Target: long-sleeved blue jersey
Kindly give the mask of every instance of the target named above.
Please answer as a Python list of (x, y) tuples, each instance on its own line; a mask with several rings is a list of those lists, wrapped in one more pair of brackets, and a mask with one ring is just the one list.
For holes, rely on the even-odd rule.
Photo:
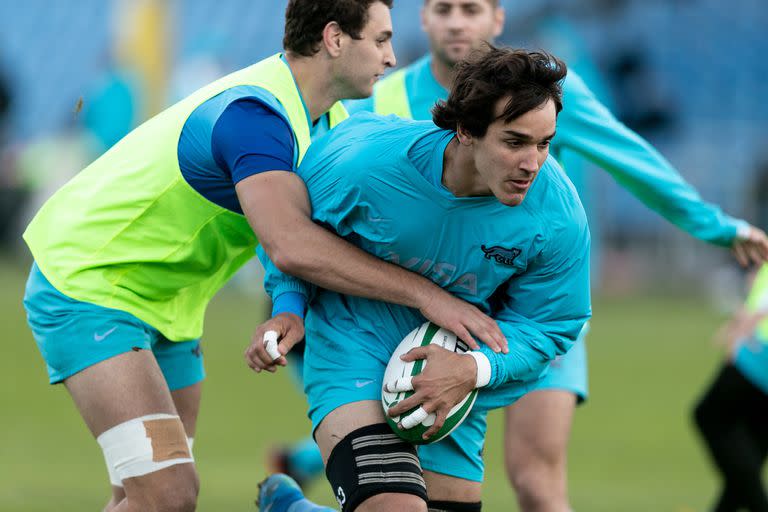
[[(424, 275), (449, 291), (491, 313), (508, 339), (511, 353), (502, 355), (483, 348), (493, 367), (490, 387), (537, 378), (551, 359), (570, 348), (590, 314), (588, 267), (589, 235), (585, 214), (574, 188), (553, 158), (547, 160), (520, 207), (505, 207), (493, 196), (457, 198), (442, 185), (443, 154), (455, 134), (428, 123), (362, 114), (340, 124), (336, 129), (313, 143), (298, 172), (306, 184), (313, 209), (313, 219), (369, 253)], [(385, 360), (403, 337), (423, 320), (417, 312), (403, 307), (338, 294), (321, 289), (313, 299), (307, 319), (308, 346), (312, 346), (311, 332), (348, 326), (347, 332), (356, 331)], [(267, 259), (266, 289), (273, 297), (298, 283), (285, 277)], [(353, 350), (353, 340), (346, 340), (337, 347), (346, 354)]]

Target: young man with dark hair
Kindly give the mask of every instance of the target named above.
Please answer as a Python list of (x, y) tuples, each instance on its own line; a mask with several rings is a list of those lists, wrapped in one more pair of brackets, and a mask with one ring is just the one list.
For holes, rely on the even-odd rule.
[[(366, 254), (312, 223), (304, 184), (294, 171), (313, 139), (347, 117), (339, 99), (366, 97), (381, 74), (396, 63), (391, 45), (390, 0), (290, 0), (287, 11), (287, 25), (313, 27), (298, 39), (287, 37), (287, 50), (210, 84), (141, 125), (62, 188), (40, 210), (23, 235), (35, 259), (24, 298), (29, 324), (46, 362), (51, 383), (63, 382), (104, 453), (114, 494), (107, 511), (194, 510), (199, 485), (191, 451), (204, 373), (199, 345), (205, 308), (213, 295), (253, 253), (259, 239), (279, 267), (329, 289), (402, 303), (419, 309), (438, 324), (457, 329), (469, 340), (468, 330), (499, 349), (505, 341), (492, 320), (472, 306), (452, 296), (424, 278)], [(312, 47), (311, 55), (304, 55), (306, 40)]]
[[(485, 347), (464, 356), (433, 345), (410, 351), (406, 360), (426, 359), (425, 370), (412, 381), (414, 394), (388, 410), (393, 417), (417, 407), (437, 418), (424, 437), (431, 437), (445, 421), (448, 411), (474, 388), (484, 388), (465, 421), (445, 440), (418, 448), (398, 439), (386, 423), (380, 400), (385, 366), (402, 338), (424, 319), (412, 309), (317, 289), (306, 318), (305, 386), (316, 439), (326, 463), (326, 473), (343, 511), (480, 511), (486, 411), (511, 404), (528, 390), (554, 357), (569, 350), (590, 314), (588, 262), (589, 236), (584, 211), (573, 186), (548, 152), (562, 105), (560, 83), (566, 73), (564, 64), (545, 53), (491, 48), (459, 66), (450, 96), (435, 108), (434, 123), (358, 114), (315, 143), (297, 172), (306, 181), (315, 220), (377, 256), (407, 265), (493, 315), (509, 342), (510, 354), (497, 354)], [(300, 493), (278, 475), (263, 484), (260, 506), (273, 512), (313, 510)], [(280, 277), (268, 263), (267, 290), (279, 287)], [(495, 247), (514, 256), (507, 258), (489, 258), (486, 247)], [(269, 363), (249, 353), (249, 364), (262, 368)]]
[[(726, 214), (716, 205), (703, 201), (697, 192), (662, 155), (647, 142), (615, 118), (609, 110), (599, 102), (581, 78), (571, 69), (563, 84), (563, 111), (559, 117), (557, 135), (552, 144), (552, 154), (556, 157), (566, 151), (590, 161), (610, 173), (616, 181), (649, 207), (689, 234), (713, 245), (731, 248), (739, 263), (760, 262), (768, 256), (768, 240), (762, 230)], [(567, 486), (567, 449), (575, 406), (588, 398), (586, 343), (586, 330), (570, 352), (554, 361), (547, 375), (532, 392), (506, 410), (505, 454), (508, 476), (516, 492), (521, 509), (527, 512), (549, 511), (566, 512), (570, 510)], [(371, 98), (348, 104), (350, 112), (365, 110), (417, 119), (429, 119), (435, 102), (447, 96), (455, 75), (455, 66), (474, 48), (499, 36), (504, 25), (505, 10), (494, 0), (425, 0), (422, 9), (422, 27), (429, 40), (430, 53), (409, 66), (396, 71), (378, 83)]]

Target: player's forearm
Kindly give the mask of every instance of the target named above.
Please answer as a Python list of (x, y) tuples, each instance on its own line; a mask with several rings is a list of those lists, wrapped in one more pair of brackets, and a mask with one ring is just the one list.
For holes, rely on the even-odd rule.
[(510, 348), (509, 354), (498, 354), (483, 346), (480, 351), (488, 358), (491, 369), (491, 377), (487, 387), (494, 388), (509, 382), (532, 381), (539, 377), (549, 364), (556, 356), (564, 353), (572, 346), (576, 338), (550, 335), (527, 326), (516, 325), (506, 322), (499, 322), (500, 327), (507, 338)]
[(370, 255), (335, 235), (307, 220), (292, 228), (290, 235), (282, 237), (264, 249), (275, 252), (273, 260), (283, 272), (311, 282), (321, 287), (342, 293), (394, 303), (416, 308), (422, 308), (430, 294), (443, 292), (434, 283), (419, 275)]
[(681, 229), (698, 239), (721, 246), (731, 246), (740, 228), (746, 228), (747, 224), (724, 213), (719, 206), (703, 200), (694, 187), (685, 180), (663, 156), (646, 142), (633, 133), (638, 140), (627, 137), (623, 145), (617, 144), (615, 149), (604, 154), (604, 168), (615, 178), (617, 182), (650, 208)]
[(430, 281), (423, 277), (370, 255), (312, 222), (310, 206), (305, 186), (295, 174), (284, 172), (268, 172), (242, 180), (236, 187), (242, 208), (269, 259), (282, 272), (337, 292), (389, 302), (422, 309), (435, 294), (446, 293)]

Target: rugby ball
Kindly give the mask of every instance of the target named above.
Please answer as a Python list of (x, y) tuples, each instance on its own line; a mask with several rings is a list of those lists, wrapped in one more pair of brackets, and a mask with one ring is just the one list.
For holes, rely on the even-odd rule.
[(451, 409), (447, 418), (442, 427), (429, 440), (425, 440), (421, 437), (434, 423), (436, 417), (435, 413), (430, 414), (422, 421), (412, 428), (406, 429), (398, 427), (398, 423), (415, 412), (418, 408), (414, 408), (400, 416), (394, 417), (387, 416), (387, 410), (399, 402), (413, 395), (414, 391), (390, 392), (385, 389), (388, 382), (393, 382), (399, 378), (407, 376), (415, 377), (423, 371), (426, 365), (427, 360), (419, 360), (411, 362), (404, 362), (399, 357), (414, 348), (431, 344), (436, 344), (448, 350), (459, 353), (464, 353), (469, 350), (468, 346), (453, 333), (430, 322), (426, 322), (408, 334), (400, 343), (390, 359), (385, 371), (382, 392), (382, 402), (387, 422), (396, 434), (403, 439), (414, 444), (425, 444), (435, 442), (449, 435), (454, 429), (460, 425), (470, 411), (477, 397), (477, 389), (473, 389), (466, 397)]

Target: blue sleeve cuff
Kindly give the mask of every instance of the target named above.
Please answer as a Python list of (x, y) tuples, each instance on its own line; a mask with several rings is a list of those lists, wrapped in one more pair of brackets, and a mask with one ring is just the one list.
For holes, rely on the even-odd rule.
[(506, 381), (506, 378), (503, 357), (501, 354), (495, 352), (482, 343), (480, 350), (489, 360), (491, 368), (491, 374), (489, 383), (487, 385), (488, 388), (494, 388)]
[(496, 388), (506, 383), (516, 381), (522, 381), (524, 382), (536, 380), (548, 366), (548, 361), (544, 362), (538, 361), (535, 363), (524, 356), (512, 350), (506, 354), (492, 352), (494, 351), (482, 343), (480, 351), (489, 359), (491, 370), (490, 380), (487, 385), (487, 388)]
[(293, 313), (303, 319), (305, 315), (306, 305), (306, 297), (300, 293), (292, 292), (288, 292), (277, 296), (274, 300), (272, 312), (273, 317), (282, 313)]
[(308, 283), (289, 275), (282, 274), (278, 277), (281, 277), (274, 286), (271, 292), (271, 296), (274, 303), (281, 294), (294, 293), (303, 295), (305, 304), (311, 295), (311, 289)]

